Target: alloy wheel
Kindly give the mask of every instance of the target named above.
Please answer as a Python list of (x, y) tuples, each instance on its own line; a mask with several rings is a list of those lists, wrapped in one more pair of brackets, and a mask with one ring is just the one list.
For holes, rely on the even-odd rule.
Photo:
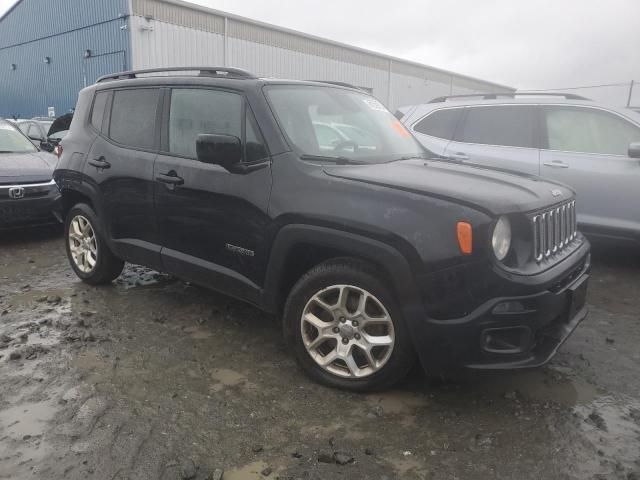
[(70, 222), (68, 235), (69, 247), (72, 259), (76, 267), (83, 273), (89, 273), (95, 268), (98, 258), (98, 250), (96, 234), (88, 219), (81, 215), (77, 215)]
[(303, 343), (311, 358), (323, 369), (337, 376), (349, 378), (361, 378), (369, 376), (380, 370), (388, 361), (392, 353), (395, 342), (394, 326), (391, 317), (381, 301), (368, 291), (352, 285), (333, 285), (318, 292), (307, 302), (301, 317), (301, 331)]

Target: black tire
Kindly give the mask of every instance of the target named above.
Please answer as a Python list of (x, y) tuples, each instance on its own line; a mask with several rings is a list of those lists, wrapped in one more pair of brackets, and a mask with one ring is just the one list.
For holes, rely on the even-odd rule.
[[(79, 278), (84, 282), (91, 285), (100, 285), (109, 284), (120, 275), (124, 267), (124, 261), (115, 256), (106, 243), (96, 215), (92, 208), (88, 204), (78, 203), (68, 213), (65, 220), (65, 234), (64, 238), (66, 251), (71, 267)], [(89, 272), (85, 272), (80, 269), (74, 260), (71, 254), (69, 235), (72, 221), (79, 215), (89, 221), (94, 233), (97, 245), (97, 257), (95, 265)]]
[[(300, 366), (314, 380), (328, 386), (352, 391), (361, 392), (386, 389), (405, 378), (415, 363), (415, 352), (400, 309), (391, 289), (380, 279), (385, 277), (372, 266), (365, 262), (354, 259), (345, 258), (331, 260), (318, 265), (302, 276), (292, 289), (288, 297), (284, 310), (283, 326), (285, 338), (293, 350)], [(363, 378), (346, 378), (327, 371), (315, 362), (305, 347), (301, 330), (301, 319), (305, 307), (312, 297), (321, 290), (334, 285), (351, 285), (365, 290), (375, 296), (384, 306), (392, 319), (395, 341), (391, 355), (381, 369)]]

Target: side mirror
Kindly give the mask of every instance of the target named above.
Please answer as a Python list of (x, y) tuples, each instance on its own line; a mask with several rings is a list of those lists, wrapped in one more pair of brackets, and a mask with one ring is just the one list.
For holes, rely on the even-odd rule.
[(241, 140), (237, 137), (229, 135), (209, 134), (201, 134), (197, 136), (196, 145), (197, 159), (201, 162), (211, 164), (216, 164), (221, 166), (230, 172), (234, 173), (238, 171), (242, 157), (242, 149)]
[(628, 152), (628, 156), (632, 158), (639, 158), (640, 160), (640, 142), (635, 142), (630, 144)]

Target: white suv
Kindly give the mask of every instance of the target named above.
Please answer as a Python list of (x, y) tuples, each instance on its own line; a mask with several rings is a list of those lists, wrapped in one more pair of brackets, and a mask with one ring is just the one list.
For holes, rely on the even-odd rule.
[(577, 95), (565, 94), (518, 93), (514, 94), (486, 94), (435, 98), (430, 103), (401, 108), (396, 114), (426, 148), (438, 154), (456, 161), (473, 163), (545, 177), (570, 185), (577, 191), (579, 202), (578, 220), (582, 231), (597, 236), (603, 236), (640, 242), (640, 114), (629, 109), (604, 106)]

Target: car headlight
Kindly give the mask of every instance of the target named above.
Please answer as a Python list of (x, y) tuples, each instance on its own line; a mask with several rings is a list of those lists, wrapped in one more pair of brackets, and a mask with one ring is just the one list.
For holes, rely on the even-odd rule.
[(493, 233), (492, 240), (492, 245), (495, 256), (500, 261), (504, 260), (508, 254), (510, 249), (512, 236), (511, 231), (511, 225), (509, 220), (506, 216), (501, 216), (496, 223)]

